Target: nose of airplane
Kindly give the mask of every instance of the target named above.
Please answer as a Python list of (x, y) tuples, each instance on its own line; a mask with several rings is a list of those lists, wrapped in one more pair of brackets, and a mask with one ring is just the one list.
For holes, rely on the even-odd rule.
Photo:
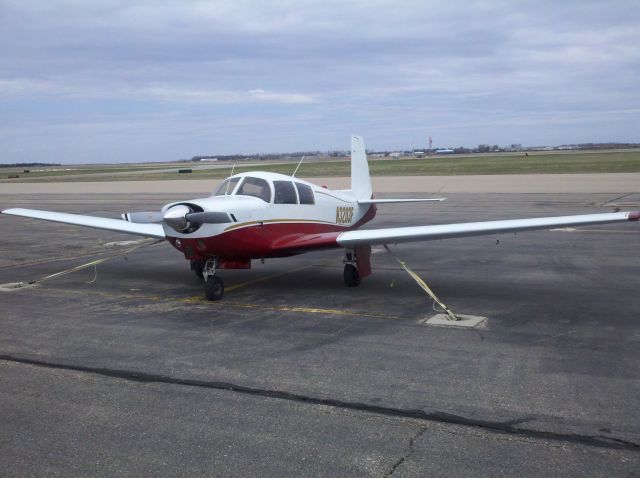
[(170, 208), (164, 213), (163, 217), (163, 221), (168, 225), (177, 231), (181, 231), (185, 230), (189, 227), (189, 223), (186, 218), (186, 215), (192, 211), (185, 205), (177, 205)]

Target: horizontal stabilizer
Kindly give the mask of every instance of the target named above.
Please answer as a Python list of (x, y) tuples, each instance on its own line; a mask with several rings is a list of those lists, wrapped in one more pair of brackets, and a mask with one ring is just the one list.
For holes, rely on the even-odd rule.
[(364, 205), (373, 204), (385, 204), (400, 203), (423, 202), (441, 202), (446, 200), (446, 198), (406, 198), (401, 199), (375, 199), (357, 200), (358, 204)]

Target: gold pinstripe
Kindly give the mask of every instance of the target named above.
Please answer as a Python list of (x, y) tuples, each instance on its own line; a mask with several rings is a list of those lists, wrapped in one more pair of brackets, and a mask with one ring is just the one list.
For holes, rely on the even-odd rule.
[(227, 231), (243, 227), (247, 227), (252, 225), (268, 223), (312, 223), (325, 224), (342, 227), (348, 227), (348, 226), (337, 224), (333, 222), (316, 220), (294, 219), (281, 219), (273, 219), (258, 221), (252, 221), (231, 225), (224, 230)]

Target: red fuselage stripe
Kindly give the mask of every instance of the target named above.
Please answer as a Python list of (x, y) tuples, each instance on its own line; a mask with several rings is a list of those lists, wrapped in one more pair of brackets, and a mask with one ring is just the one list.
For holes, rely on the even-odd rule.
[(199, 238), (179, 238), (168, 236), (167, 240), (177, 249), (184, 253), (187, 259), (201, 259), (209, 257), (220, 257), (239, 260), (255, 258), (278, 257), (283, 257), (315, 249), (323, 249), (335, 247), (339, 247), (336, 241), (337, 236), (342, 232), (355, 229), (375, 217), (376, 209), (373, 204), (364, 216), (353, 226), (347, 227), (317, 222), (266, 222), (230, 230), (214, 236)]

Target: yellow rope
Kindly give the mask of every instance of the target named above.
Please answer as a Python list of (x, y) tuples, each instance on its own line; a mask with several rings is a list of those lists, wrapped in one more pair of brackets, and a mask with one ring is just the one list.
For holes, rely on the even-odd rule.
[(456, 321), (461, 319), (452, 312), (435, 294), (422, 278), (408, 267), (405, 262), (395, 255), (386, 244), (384, 246), (389, 253), (401, 266), (415, 281), (432, 299), (436, 303), (437, 303), (448, 316), (450, 320)]
[[(31, 281), (28, 284), (16, 285), (16, 288), (22, 287), (28, 285), (34, 285), (45, 281), (81, 270), (92, 266), (96, 266), (108, 260), (121, 256), (125, 256), (129, 253), (143, 246), (148, 246), (163, 242), (163, 240), (156, 240), (152, 242), (145, 241), (130, 248), (112, 255), (99, 259), (68, 269), (42, 277), (42, 278)], [(95, 279), (91, 282), (95, 282)], [(96, 276), (97, 278), (97, 271)]]

